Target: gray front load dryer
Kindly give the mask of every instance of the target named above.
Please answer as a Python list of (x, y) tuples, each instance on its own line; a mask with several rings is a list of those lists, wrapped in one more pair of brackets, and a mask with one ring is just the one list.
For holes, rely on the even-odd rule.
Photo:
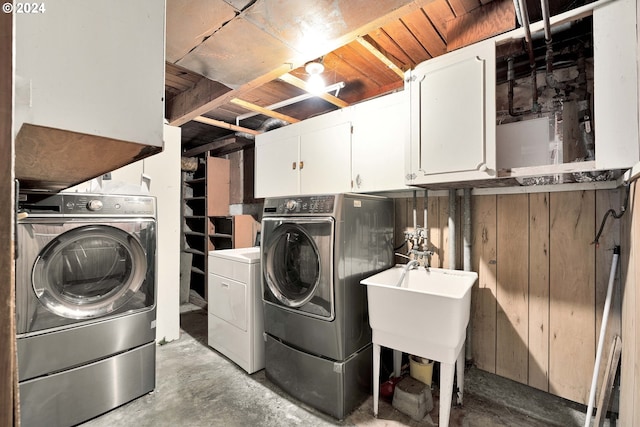
[(36, 193), (20, 193), (19, 209), (24, 217), (17, 222), (16, 295), (16, 321), (18, 372), (22, 426), (65, 426), (74, 425), (101, 414), (153, 390), (155, 386), (156, 258), (156, 200), (150, 196), (114, 195), (75, 193), (44, 194)]
[(341, 419), (354, 409), (370, 392), (372, 359), (371, 346), (371, 331), (368, 322), (366, 288), (359, 284), (363, 278), (392, 266), (393, 262), (393, 200), (381, 197), (351, 194), (338, 194), (266, 199), (262, 223), (262, 280), (266, 336), (265, 365), (267, 377), (293, 396), (326, 413)]

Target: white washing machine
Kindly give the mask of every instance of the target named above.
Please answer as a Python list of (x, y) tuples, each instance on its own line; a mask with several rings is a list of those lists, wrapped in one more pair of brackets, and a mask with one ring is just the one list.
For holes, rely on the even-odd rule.
[(208, 345), (226, 356), (250, 374), (263, 369), (265, 364), (265, 354), (263, 310), (261, 287), (260, 247), (234, 249), (213, 251), (209, 252), (208, 267)]

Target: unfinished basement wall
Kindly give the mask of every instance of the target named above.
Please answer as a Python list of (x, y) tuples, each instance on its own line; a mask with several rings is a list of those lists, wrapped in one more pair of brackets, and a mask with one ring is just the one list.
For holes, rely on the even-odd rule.
[[(624, 219), (622, 234), (623, 241), (622, 245), (623, 249), (620, 265), (623, 285), (622, 324), (621, 388), (620, 411), (620, 425), (627, 426), (633, 426), (640, 425), (640, 345), (638, 321), (640, 320), (640, 292), (637, 287), (640, 282), (640, 245), (640, 229), (640, 188), (637, 180), (630, 186), (629, 209)], [(629, 249), (624, 251), (624, 247)]]
[[(586, 405), (588, 400), (598, 337), (610, 270), (614, 244), (620, 244), (620, 222), (610, 218), (603, 231), (599, 247), (592, 244), (605, 212), (611, 208), (619, 211), (624, 190), (590, 190), (582, 191), (520, 194), (472, 195), (472, 269), (480, 275), (472, 293), (471, 321), (473, 362), (478, 368)], [(448, 195), (427, 198), (427, 219), (431, 248), (435, 253), (431, 261), (433, 267), (449, 267)], [(413, 225), (413, 208), (414, 198), (396, 198), (396, 246), (402, 243), (403, 231)], [(620, 334), (620, 287), (618, 282), (608, 324), (603, 364), (614, 334)], [(456, 206), (456, 267), (462, 269), (462, 197), (458, 194)], [(417, 191), (417, 223), (423, 226), (423, 191)]]

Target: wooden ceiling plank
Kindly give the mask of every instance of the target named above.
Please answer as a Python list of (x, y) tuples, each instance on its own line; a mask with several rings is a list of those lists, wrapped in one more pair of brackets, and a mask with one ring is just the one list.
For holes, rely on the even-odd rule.
[(449, 51), (457, 49), (471, 44), (511, 30), (515, 28), (515, 8), (512, 0), (495, 0), (483, 7), (463, 16), (457, 18), (449, 22), (447, 26), (447, 38), (448, 42), (447, 47)]
[(300, 120), (284, 114), (282, 114), (270, 109), (262, 107), (244, 100), (237, 98), (233, 98), (231, 102), (244, 108), (251, 111), (257, 112), (270, 117), (275, 118), (292, 123), (296, 123), (300, 121)]
[(475, 0), (447, 0), (451, 8), (456, 16), (457, 17), (464, 15), (481, 6), (485, 1)]
[(446, 43), (448, 42), (447, 38), (447, 22), (455, 18), (455, 16), (447, 1), (439, 0), (426, 4), (422, 8), (433, 25)]
[(225, 94), (231, 91), (231, 89), (219, 83), (203, 77), (194, 87), (182, 92), (174, 97), (171, 101), (166, 103), (166, 113), (169, 123), (175, 126), (179, 126), (190, 120), (185, 117), (195, 111), (199, 111), (199, 115), (206, 113), (209, 109), (202, 111), (198, 110), (198, 107), (211, 101), (218, 99)]
[(196, 116), (193, 120), (201, 123), (238, 132), (242, 132), (254, 135), (261, 134), (258, 131), (251, 129), (231, 124), (221, 121), (202, 116)]
[(412, 68), (412, 60), (406, 53), (382, 27), (371, 32), (367, 35), (373, 43), (379, 49), (385, 53), (388, 58), (390, 56), (396, 59), (396, 61), (401, 63), (400, 69), (401, 68), (406, 70)]
[[(325, 57), (325, 63), (336, 62), (332, 67), (344, 75), (350, 75), (359, 76), (356, 80), (366, 86), (373, 85), (381, 86), (397, 80), (397, 74), (383, 63), (371, 58), (371, 53), (358, 42), (353, 42), (333, 52)], [(377, 45), (365, 36), (364, 39), (381, 52), (389, 59), (385, 52), (381, 50)], [(400, 69), (399, 64), (394, 64)], [(344, 99), (348, 99), (345, 93)], [(349, 78), (344, 81), (351, 81)]]
[(359, 36), (356, 40), (368, 51), (395, 73), (402, 79), (404, 78), (404, 72), (389, 59), (379, 50), (370, 43), (363, 38)]
[(193, 148), (185, 151), (183, 154), (184, 157), (189, 157), (196, 156), (205, 152), (210, 151), (215, 149), (219, 149), (229, 145), (237, 143), (237, 138), (234, 136), (230, 137), (224, 137), (202, 145)]
[(411, 68), (423, 61), (428, 55), (423, 45), (419, 42), (411, 31), (407, 28), (402, 20), (397, 20), (383, 27), (386, 33), (394, 40), (397, 45), (402, 47), (402, 49), (411, 60)]
[(446, 45), (444, 41), (423, 10), (421, 9), (402, 18), (402, 20), (407, 27), (428, 52), (429, 56), (423, 59), (429, 59), (432, 57), (436, 57), (446, 53)]
[[(280, 79), (292, 85), (304, 90), (308, 91), (307, 87), (307, 83), (303, 80), (289, 73), (280, 76)], [(341, 108), (347, 107), (350, 104), (334, 96), (330, 95), (326, 93), (323, 93), (316, 96)]]
[(171, 75), (177, 76), (184, 79), (188, 80), (196, 84), (203, 76), (187, 69), (176, 65), (169, 62), (165, 62), (165, 73)]

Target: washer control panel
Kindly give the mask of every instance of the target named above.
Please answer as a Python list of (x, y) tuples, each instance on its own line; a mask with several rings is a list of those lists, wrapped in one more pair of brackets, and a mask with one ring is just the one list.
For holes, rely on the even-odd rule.
[(305, 196), (270, 199), (265, 200), (264, 210), (264, 214), (294, 215), (305, 214), (333, 214), (335, 205), (335, 195), (321, 195), (319, 196)]

